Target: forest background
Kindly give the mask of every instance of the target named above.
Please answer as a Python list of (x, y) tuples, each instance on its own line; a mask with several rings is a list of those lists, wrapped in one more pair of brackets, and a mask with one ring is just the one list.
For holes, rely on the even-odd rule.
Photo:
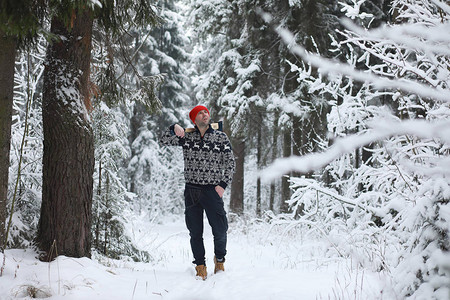
[(332, 245), (330, 255), (350, 256), (366, 268), (390, 274), (397, 297), (448, 299), (450, 294), (450, 185), (449, 174), (450, 110), (450, 8), (445, 0), (263, 1), (231, 1), (171, 0), (150, 2), (130, 0), (121, 2), (92, 1), (32, 1), (2, 2), (0, 59), (1, 197), (0, 216), (2, 249), (36, 247), (42, 251), (44, 259), (52, 259), (57, 253), (75, 257), (90, 256), (92, 252), (112, 258), (129, 257), (137, 261), (149, 261), (152, 255), (138, 247), (128, 229), (130, 220), (140, 218), (157, 222), (167, 216), (183, 214), (183, 172), (182, 155), (179, 150), (159, 146), (157, 141), (162, 131), (175, 122), (187, 127), (191, 125), (187, 117), (190, 108), (199, 103), (209, 106), (213, 120), (222, 120), (232, 143), (237, 165), (235, 177), (226, 197), (230, 222), (264, 223), (287, 228), (300, 228), (310, 236), (326, 236)]

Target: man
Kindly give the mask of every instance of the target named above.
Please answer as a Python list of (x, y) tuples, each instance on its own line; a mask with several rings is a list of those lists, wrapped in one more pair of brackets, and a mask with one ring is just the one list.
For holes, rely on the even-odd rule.
[(229, 139), (225, 133), (213, 129), (210, 125), (210, 112), (205, 106), (199, 105), (190, 110), (189, 116), (195, 126), (195, 132), (185, 132), (184, 128), (177, 124), (172, 125), (163, 135), (160, 141), (162, 145), (180, 146), (183, 148), (184, 162), (185, 190), (184, 194), (185, 200), (185, 221), (190, 234), (190, 242), (196, 266), (196, 275), (205, 281), (207, 276), (205, 261), (205, 250), (203, 242), (203, 211), (205, 211), (214, 236), (215, 268), (214, 273), (224, 270), (228, 225), (222, 197), (226, 187), (231, 184), (235, 168), (235, 162)]

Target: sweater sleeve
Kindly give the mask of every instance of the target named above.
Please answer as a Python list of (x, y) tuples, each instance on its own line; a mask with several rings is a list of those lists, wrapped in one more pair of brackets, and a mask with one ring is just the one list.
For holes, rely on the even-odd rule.
[(223, 134), (222, 146), (223, 164), (223, 178), (220, 182), (219, 185), (225, 189), (227, 186), (231, 184), (235, 170), (235, 158), (232, 149), (231, 144), (226, 134)]
[(163, 133), (159, 141), (159, 144), (162, 146), (180, 146), (182, 142), (185, 139), (180, 137), (175, 134), (174, 129), (175, 124), (173, 124)]

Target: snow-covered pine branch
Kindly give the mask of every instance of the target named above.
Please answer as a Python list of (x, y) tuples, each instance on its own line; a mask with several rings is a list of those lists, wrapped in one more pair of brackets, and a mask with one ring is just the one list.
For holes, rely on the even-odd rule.
[[(317, 54), (310, 53), (302, 46), (293, 42), (295, 39), (291, 32), (281, 27), (277, 27), (277, 31), (291, 50), (294, 53), (300, 57), (305, 61), (318, 68), (320, 73), (325, 74), (341, 74), (362, 82), (370, 82), (375, 88), (382, 89), (402, 90), (407, 93), (413, 93), (425, 98), (429, 98), (446, 102), (450, 101), (450, 91), (440, 86), (429, 86), (418, 81), (401, 79), (393, 79), (382, 76), (372, 72), (361, 71), (356, 69), (350, 65), (341, 63), (331, 59), (324, 58)], [(446, 25), (447, 30), (450, 25)]]
[(350, 136), (337, 140), (329, 149), (322, 153), (314, 153), (298, 157), (293, 156), (289, 158), (277, 160), (262, 172), (262, 178), (266, 180), (272, 180), (292, 171), (307, 173), (324, 167), (334, 160), (347, 153), (371, 143), (383, 140), (393, 136), (402, 135), (411, 135), (429, 139), (438, 138), (447, 143), (450, 143), (450, 120), (439, 121), (433, 124), (422, 120), (412, 120), (399, 122), (395, 122), (390, 120), (378, 120), (372, 124), (372, 129), (363, 134)]

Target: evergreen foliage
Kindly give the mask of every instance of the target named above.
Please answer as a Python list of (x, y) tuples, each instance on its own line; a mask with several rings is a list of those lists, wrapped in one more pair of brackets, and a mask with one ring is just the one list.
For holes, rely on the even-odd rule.
[[(8, 247), (15, 248), (30, 247), (36, 235), (37, 225), (41, 199), (42, 177), (42, 115), (41, 110), (42, 92), (40, 86), (43, 72), (46, 42), (42, 37), (37, 40), (36, 47), (30, 48), (21, 52), (16, 62), (15, 85), (15, 90), (13, 106), (13, 122), (11, 139), (9, 189), (7, 206), (10, 212), (15, 184), (19, 172), (18, 168), (20, 159), (22, 159), (16, 204), (16, 208), (14, 212), (8, 242)], [(25, 128), (25, 111), (28, 105), (28, 126)], [(25, 140), (23, 154), (19, 153), (23, 136)]]
[(177, 1), (158, 1), (162, 21), (161, 26), (152, 28), (142, 40), (136, 40), (141, 51), (135, 58), (138, 72), (146, 76), (152, 76), (165, 73), (165, 83), (160, 87), (158, 96), (163, 105), (159, 114), (150, 115), (145, 111), (140, 103), (136, 102), (128, 109), (127, 113), (130, 117), (128, 136), (131, 158), (125, 162), (126, 168), (126, 184), (129, 190), (137, 195), (134, 205), (134, 208), (152, 218), (158, 215), (164, 215), (181, 212), (183, 205), (182, 198), (183, 186), (182, 161), (181, 152), (176, 149), (159, 148), (157, 141), (161, 133), (174, 123), (179, 123), (186, 128), (190, 125), (187, 106), (191, 104), (190, 93), (190, 81), (186, 64), (189, 56), (187, 51), (190, 42), (184, 29), (184, 17)]
[[(136, 58), (144, 44), (145, 40), (140, 44), (141, 30), (148, 31), (152, 28), (160, 25), (161, 19), (156, 13), (156, 8), (148, 1), (137, 1), (133, 0), (117, 2), (107, 0), (94, 7), (96, 24), (95, 25), (94, 42), (96, 46), (94, 75), (96, 79), (93, 88), (93, 94), (102, 95), (102, 100), (109, 104), (116, 105), (131, 99), (140, 102), (152, 113), (156, 112), (162, 107), (156, 91), (164, 80), (164, 74), (160, 73), (148, 75), (141, 73), (136, 66)], [(146, 34), (146, 39), (150, 36)]]
[(150, 76), (158, 74), (165, 74), (165, 82), (158, 90), (158, 98), (162, 101), (161, 113), (156, 115), (149, 120), (152, 128), (155, 128), (156, 132), (160, 132), (175, 123), (186, 119), (186, 110), (179, 110), (191, 102), (189, 94), (191, 89), (191, 83), (188, 77), (189, 71), (186, 64), (189, 58), (189, 53), (190, 41), (186, 35), (186, 31), (184, 28), (185, 18), (181, 13), (181, 8), (177, 2), (172, 0), (166, 0), (157, 2), (160, 9), (161, 25), (153, 28), (149, 33), (150, 37), (138, 59), (139, 65), (139, 70), (146, 76)]
[(119, 109), (110, 109), (105, 103), (99, 103), (98, 107), (95, 107), (93, 115), (95, 140), (96, 141), (95, 160), (93, 214), (92, 230), (93, 240), (93, 247), (98, 253), (114, 259), (119, 259), (123, 257), (129, 257), (137, 261), (147, 261), (151, 258), (147, 252), (136, 248), (133, 244), (130, 237), (126, 234), (127, 218), (132, 212), (132, 203), (128, 202), (130, 196), (119, 175), (120, 165), (122, 161), (130, 156), (130, 152), (127, 146), (126, 135), (126, 128), (123, 122), (124, 116), (121, 114)]
[(18, 40), (20, 46), (24, 46), (33, 41), (39, 32), (43, 32), (44, 17), (46, 14), (47, 4), (47, 0), (20, 0), (14, 1), (6, 0), (0, 2), (0, 32), (7, 36), (11, 36)]

